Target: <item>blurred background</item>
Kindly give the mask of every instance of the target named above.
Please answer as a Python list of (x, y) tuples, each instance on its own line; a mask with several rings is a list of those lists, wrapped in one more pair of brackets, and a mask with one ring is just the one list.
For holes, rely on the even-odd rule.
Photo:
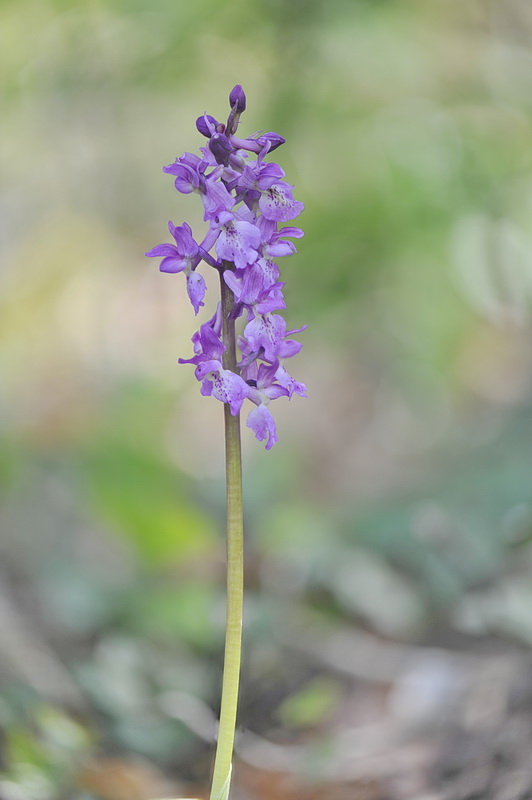
[[(244, 427), (247, 586), (240, 734), (234, 777), (235, 800), (532, 798), (532, 485), (532, 367), (530, 305), (532, 290), (532, 8), (527, 0), (402, 0), (236, 0), (232, 3), (118, 0), (2, 0), (0, 7), (1, 134), (0, 139), (0, 653), (0, 800), (142, 800), (165, 796), (207, 796), (220, 691), (224, 614), (224, 484), (221, 404), (200, 396), (192, 369), (175, 361), (191, 355), (190, 338), (197, 326), (180, 277), (160, 273), (143, 252), (167, 239), (166, 220), (187, 221), (202, 235), (201, 205), (196, 197), (179, 195), (160, 167), (204, 144), (193, 123), (204, 111), (224, 120), (232, 85), (242, 82), (249, 102), (239, 131), (276, 130), (288, 141), (275, 155), (305, 205), (299, 254), (281, 263), (289, 327), (310, 324), (292, 372), (308, 386), (309, 398), (276, 403), (280, 443), (268, 454)], [(217, 288), (211, 278), (203, 322), (215, 308)]]

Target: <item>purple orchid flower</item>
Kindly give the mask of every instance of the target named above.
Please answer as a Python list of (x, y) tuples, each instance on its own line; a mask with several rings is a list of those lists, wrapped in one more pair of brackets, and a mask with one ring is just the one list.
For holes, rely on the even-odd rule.
[(228, 270), (224, 271), (224, 280), (231, 289), (235, 299), (235, 307), (232, 315), (235, 319), (242, 314), (245, 308), (248, 312), (248, 318), (274, 311), (281, 310), (286, 307), (282, 290), (283, 282), (272, 283), (260, 264), (258, 262), (250, 265), (248, 269), (232, 271)]
[(275, 382), (275, 365), (260, 364), (256, 369), (256, 380), (250, 380), (249, 399), (258, 406), (249, 413), (246, 424), (252, 430), (259, 441), (267, 440), (265, 446), (268, 451), (278, 441), (275, 421), (268, 407), (270, 401), (289, 394), (287, 389)]
[(202, 394), (208, 396), (212, 394), (217, 399), (230, 405), (231, 414), (234, 416), (239, 413), (245, 398), (249, 396), (250, 387), (240, 376), (230, 370), (224, 369), (221, 362), (217, 360), (209, 360), (198, 365), (195, 371), (196, 378), (202, 382)]
[(169, 244), (159, 244), (145, 254), (149, 257), (163, 257), (160, 266), (160, 271), (172, 273), (185, 272), (187, 283), (187, 293), (197, 315), (200, 307), (204, 305), (203, 300), (206, 290), (206, 285), (203, 277), (194, 271), (201, 259), (200, 248), (193, 238), (191, 228), (186, 222), (181, 226), (175, 226), (169, 221), (168, 228), (176, 243), (175, 245)]
[(163, 167), (163, 172), (174, 175), (175, 177), (175, 187), (179, 192), (187, 194), (196, 191), (200, 191), (200, 187), (202, 178), (200, 171), (199, 171), (202, 164), (202, 160), (194, 154), (186, 153), (182, 157), (177, 158), (173, 164)]
[(278, 314), (266, 313), (254, 317), (246, 326), (244, 330), (244, 335), (253, 351), (258, 351), (262, 346), (265, 360), (271, 362), (276, 359), (286, 331), (286, 324), (284, 319)]
[(253, 223), (238, 218), (236, 214), (224, 211), (218, 216), (218, 224), (220, 228), (220, 235), (216, 244), (216, 251), (219, 258), (232, 262), (237, 269), (244, 269), (258, 259), (257, 249), (260, 245), (261, 237), (259, 229)]

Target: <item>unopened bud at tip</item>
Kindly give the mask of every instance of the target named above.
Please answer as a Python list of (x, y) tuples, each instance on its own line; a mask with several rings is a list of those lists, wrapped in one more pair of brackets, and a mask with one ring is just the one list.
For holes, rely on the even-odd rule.
[(236, 104), (236, 112), (241, 113), (246, 109), (246, 96), (244, 91), (241, 85), (237, 84), (232, 90), (229, 96), (229, 101), (232, 110)]

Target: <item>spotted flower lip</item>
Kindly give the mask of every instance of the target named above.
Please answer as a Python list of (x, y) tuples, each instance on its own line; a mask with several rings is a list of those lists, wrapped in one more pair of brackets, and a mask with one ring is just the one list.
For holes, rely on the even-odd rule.
[(220, 235), (216, 243), (216, 250), (218, 257), (234, 263), (237, 269), (243, 269), (258, 259), (258, 248), (261, 240), (260, 232), (256, 225), (238, 218), (232, 213), (224, 211), (219, 214), (218, 221), (220, 228)]
[(237, 415), (248, 400), (251, 405), (246, 424), (269, 451), (278, 441), (276, 424), (269, 405), (281, 397), (306, 396), (306, 387), (287, 372), (285, 362), (301, 351), (302, 344), (291, 337), (307, 327), (288, 330), (284, 318), (278, 313), (286, 307), (279, 267), (275, 259), (297, 253), (293, 240), (304, 236), (301, 228), (282, 224), (295, 219), (304, 209), (303, 203), (295, 199), (282, 167), (267, 159), (286, 139), (275, 132), (256, 133), (248, 137), (237, 135), (241, 115), (246, 109), (247, 100), (243, 87), (238, 83), (229, 94), (230, 111), (225, 124), (206, 112), (195, 120), (197, 131), (205, 138), (199, 154), (186, 152), (162, 170), (173, 177), (176, 190), (185, 195), (194, 193), (200, 196), (207, 230), (202, 240), (197, 242), (188, 223), (177, 226), (170, 222), (168, 226), (173, 242), (160, 244), (148, 251), (146, 256), (161, 258), (160, 271), (185, 274), (187, 293), (196, 314), (203, 305), (208, 286), (198, 267), (210, 266), (218, 271), (235, 300), (228, 319), (245, 318), (237, 342), (240, 353), (236, 370), (225, 369), (222, 308), (219, 302), (214, 315), (192, 336), (193, 354), (189, 359), (178, 358), (179, 363), (193, 365), (204, 396), (212, 396), (229, 407), (232, 415)]
[(271, 313), (265, 313), (257, 316), (248, 323), (244, 330), (244, 336), (248, 341), (252, 349), (256, 351), (262, 347), (265, 361), (274, 361), (277, 357), (277, 352), (282, 344), (286, 330), (286, 324), (284, 319), (280, 315)]
[(277, 222), (291, 220), (298, 216), (304, 209), (304, 205), (301, 201), (294, 200), (292, 192), (293, 187), (284, 181), (279, 181), (268, 188), (261, 196), (258, 202), (260, 210), (266, 218)]
[(195, 373), (197, 379), (203, 382), (202, 393), (207, 396), (211, 394), (220, 401), (229, 404), (232, 416), (234, 416), (240, 412), (243, 403), (250, 391), (249, 387), (243, 379), (238, 375), (230, 370), (224, 369), (220, 361), (214, 360), (204, 362), (197, 367)]

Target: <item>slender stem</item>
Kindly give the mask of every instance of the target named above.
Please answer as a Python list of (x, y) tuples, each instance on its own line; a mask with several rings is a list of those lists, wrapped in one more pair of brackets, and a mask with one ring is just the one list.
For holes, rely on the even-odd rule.
[[(238, 699), (241, 655), (243, 596), (243, 529), (242, 474), (240, 430), (240, 416), (231, 416), (229, 404), (224, 403), (226, 469), (227, 539), (227, 603), (225, 653), (219, 730), (210, 800), (225, 800), (229, 795), (229, 791)], [(233, 295), (220, 274), (223, 324), (222, 336), (226, 349), (223, 360), (223, 367), (237, 373), (235, 321), (228, 318), (234, 303)]]

